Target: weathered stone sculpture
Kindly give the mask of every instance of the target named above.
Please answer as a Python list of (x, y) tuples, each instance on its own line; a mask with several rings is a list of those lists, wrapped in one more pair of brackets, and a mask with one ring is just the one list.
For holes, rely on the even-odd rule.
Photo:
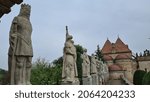
[(82, 73), (83, 85), (88, 85), (92, 84), (92, 80), (90, 74), (90, 62), (89, 58), (87, 54), (87, 49), (83, 49), (83, 54), (81, 56), (82, 60), (83, 58), (82, 69)]
[(91, 56), (91, 74), (96, 74), (97, 73), (96, 62), (95, 55), (93, 53)]
[(74, 45), (74, 41), (71, 39), (73, 38), (70, 34), (69, 36), (67, 25), (66, 28), (66, 40), (64, 49), (63, 62), (62, 77), (62, 84), (71, 84), (69, 85), (79, 84), (77, 69), (76, 62), (77, 57), (76, 53), (76, 49)]
[(99, 84), (98, 81), (98, 75), (96, 66), (96, 62), (95, 55), (93, 53), (91, 56), (91, 73), (92, 81), (92, 85), (98, 85)]
[(109, 78), (109, 72), (108, 67), (105, 62), (104, 64), (103, 62), (103, 74), (105, 82), (105, 84), (108, 82)]
[(107, 83), (109, 79), (109, 75), (108, 66), (105, 64), (107, 63), (105, 63), (100, 60), (96, 59), (97, 60), (97, 64), (98, 76), (99, 84), (102, 84), (100, 83), (105, 84)]
[(83, 77), (87, 77), (90, 76), (90, 62), (89, 58), (87, 54), (87, 49), (83, 49), (83, 54), (81, 56), (82, 60), (83, 58), (82, 69), (82, 75)]
[(30, 20), (30, 18), (31, 6), (27, 4), (22, 4), (21, 7), (19, 15), (17, 16), (13, 19), (10, 31), (9, 40), (10, 48), (9, 46), (8, 59), (8, 63), (10, 75), (10, 84), (21, 84), (25, 85), (26, 84), (30, 84), (30, 78), (31, 68), (32, 64), (31, 63), (33, 55), (32, 43), (31, 39), (32, 27)]
[(102, 85), (104, 81), (104, 77), (103, 77), (102, 73), (101, 69), (102, 71), (102, 65), (101, 60), (100, 62), (96, 56), (96, 65), (98, 77), (98, 84), (101, 85)]

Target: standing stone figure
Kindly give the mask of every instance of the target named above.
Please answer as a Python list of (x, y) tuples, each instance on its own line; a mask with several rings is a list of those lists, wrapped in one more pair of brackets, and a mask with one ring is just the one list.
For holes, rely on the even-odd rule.
[(10, 45), (8, 53), (8, 63), (10, 75), (10, 84), (15, 84), (20, 85), (20, 84), (24, 85), (28, 85), (32, 83), (30, 83), (30, 78), (32, 63), (31, 64), (33, 55), (32, 43), (31, 39), (32, 27), (30, 20), (30, 18), (31, 6), (27, 4), (22, 4), (21, 7), (19, 15), (17, 16), (13, 19), (9, 35), (9, 43)]
[(83, 77), (87, 77), (90, 76), (90, 62), (89, 58), (87, 54), (87, 49), (83, 49), (83, 54), (81, 56), (82, 60), (83, 58), (82, 69), (82, 75)]
[(105, 62), (104, 64), (103, 62), (104, 73), (103, 71), (104, 75), (105, 83), (107, 83), (109, 79), (109, 72), (108, 67)]
[(83, 58), (82, 69), (82, 79), (83, 85), (91, 85), (92, 84), (92, 80), (90, 74), (90, 62), (89, 58), (87, 54), (87, 49), (83, 49), (83, 54), (81, 56), (82, 60)]
[(64, 49), (63, 62), (62, 77), (62, 84), (79, 84), (79, 81), (77, 77), (78, 77), (76, 62), (77, 57), (75, 45), (74, 47), (74, 41), (71, 39), (73, 38), (70, 34), (69, 36), (67, 25), (66, 27), (66, 40)]
[(103, 84), (104, 79), (102, 75), (101, 68), (102, 70), (102, 65), (101, 60), (100, 62), (96, 56), (96, 65), (98, 76), (98, 84), (101, 85)]
[(96, 62), (95, 55), (93, 53), (91, 56), (91, 74), (97, 74)]
[(96, 63), (95, 55), (93, 53), (91, 56), (91, 73), (92, 81), (92, 85), (98, 85), (99, 84), (98, 79), (98, 74), (97, 70)]

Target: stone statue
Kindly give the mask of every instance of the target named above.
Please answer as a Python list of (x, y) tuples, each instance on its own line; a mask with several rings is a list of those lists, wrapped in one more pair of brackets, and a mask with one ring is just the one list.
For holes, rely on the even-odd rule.
[(108, 82), (109, 78), (109, 72), (108, 67), (105, 62), (103, 65), (104, 70), (103, 75), (104, 75), (105, 83)]
[(83, 58), (82, 69), (82, 76), (85, 77), (90, 76), (90, 62), (89, 58), (87, 54), (87, 49), (83, 49), (83, 54), (81, 56), (82, 60)]
[(13, 19), (9, 35), (9, 43), (10, 45), (8, 53), (8, 63), (10, 75), (10, 84), (21, 84), (26, 85), (30, 84), (30, 78), (32, 63), (31, 64), (33, 55), (32, 43), (31, 39), (32, 27), (30, 20), (30, 18), (31, 6), (27, 4), (22, 4), (21, 7), (19, 15), (17, 16)]
[(96, 64), (97, 66), (95, 56), (93, 53), (91, 56), (91, 73), (92, 81), (92, 85), (98, 85), (99, 83), (98, 74)]
[(72, 36), (68, 34), (68, 29), (66, 25), (66, 40), (64, 49), (63, 53), (64, 52), (63, 58), (63, 62), (62, 77), (62, 81), (66, 83), (68, 82), (69, 83), (74, 83), (74, 81), (78, 81), (77, 77), (78, 77), (76, 62), (77, 57), (75, 45), (74, 47), (74, 41), (72, 39), (73, 37)]
[(101, 70), (101, 62), (99, 61), (97, 55), (95, 59), (96, 59), (96, 66), (98, 78), (98, 84), (101, 85), (102, 85), (103, 82)]
[(96, 62), (95, 55), (93, 53), (91, 56), (91, 74), (96, 74), (97, 73)]

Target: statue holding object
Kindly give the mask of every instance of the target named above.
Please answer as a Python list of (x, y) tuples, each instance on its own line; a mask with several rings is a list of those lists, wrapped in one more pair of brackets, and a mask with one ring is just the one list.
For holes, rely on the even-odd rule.
[(10, 27), (9, 39), (9, 43), (10, 45), (8, 53), (8, 64), (10, 76), (10, 84), (13, 85), (30, 85), (30, 78), (32, 63), (33, 52), (32, 45), (31, 37), (32, 31), (32, 26), (30, 20), (30, 18), (31, 6), (27, 4), (22, 4), (21, 7), (19, 15), (14, 18), (12, 22), (11, 29)]

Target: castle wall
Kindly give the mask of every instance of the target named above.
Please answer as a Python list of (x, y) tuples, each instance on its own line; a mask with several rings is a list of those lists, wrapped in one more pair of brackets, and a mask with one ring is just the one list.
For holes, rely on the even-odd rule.
[(141, 70), (145, 70), (146, 67), (148, 72), (149, 70), (150, 72), (150, 61), (139, 61), (139, 67)]
[(107, 61), (106, 65), (107, 63), (107, 66), (111, 66), (113, 63), (114, 65), (113, 61)]
[(111, 71), (109, 74), (110, 78), (109, 76), (110, 80), (119, 80), (122, 75), (124, 75), (124, 71)]
[(123, 59), (125, 60), (117, 60), (116, 63), (120, 65), (121, 67), (122, 65), (123, 70), (126, 70), (125, 75), (125, 76), (131, 83), (133, 80), (133, 76), (134, 72), (132, 60), (128, 59)]
[(122, 65), (123, 70), (132, 70), (132, 60), (128, 59), (124, 59), (120, 60), (116, 60), (116, 63), (120, 65), (121, 67)]

